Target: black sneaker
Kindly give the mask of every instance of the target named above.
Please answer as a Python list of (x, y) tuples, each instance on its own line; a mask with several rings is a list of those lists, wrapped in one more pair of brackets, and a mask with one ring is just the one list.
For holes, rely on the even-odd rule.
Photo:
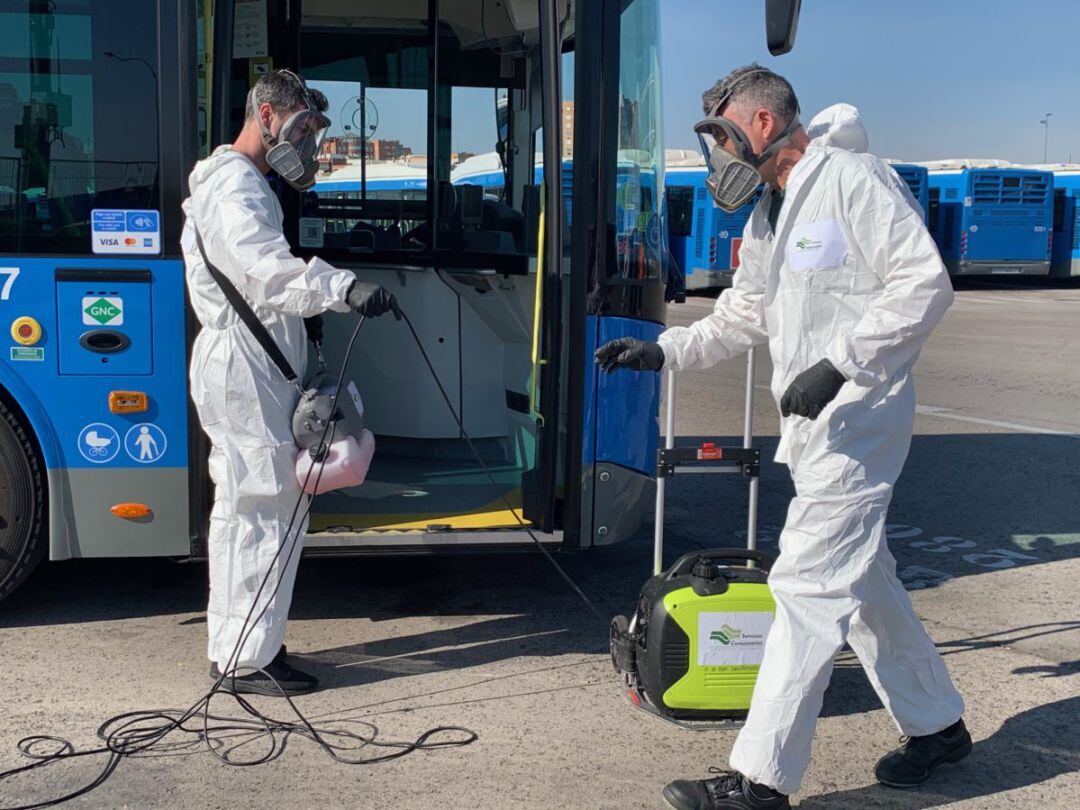
[(923, 784), (941, 764), (959, 762), (971, 752), (973, 743), (962, 719), (942, 731), (931, 735), (901, 738), (901, 747), (892, 751), (879, 760), (875, 768), (875, 776), (880, 783), (895, 788), (909, 788)]
[(738, 772), (711, 768), (708, 772), (718, 774), (713, 778), (695, 781), (689, 780), (677, 780), (670, 783), (663, 789), (663, 795), (668, 804), (678, 810), (790, 810), (789, 796), (777, 792), (765, 786), (752, 782)]
[[(286, 695), (291, 696), (307, 694), (315, 691), (318, 687), (318, 678), (290, 666), (286, 659), (286, 649), (283, 645), (277, 655), (264, 669), (265, 673), (261, 671), (239, 676), (226, 677), (222, 682), (220, 688), (224, 691), (237, 694), (252, 694), (274, 696)], [(210, 670), (210, 678), (216, 682), (221, 678), (221, 671), (216, 663), (212, 663)]]

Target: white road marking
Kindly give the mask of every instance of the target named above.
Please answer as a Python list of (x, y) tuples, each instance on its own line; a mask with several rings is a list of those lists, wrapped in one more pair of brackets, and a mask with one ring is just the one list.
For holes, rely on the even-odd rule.
[(932, 406), (916, 405), (916, 413), (933, 417), (989, 426), (1020, 432), (1062, 436), (1073, 438), (1080, 438), (1080, 434), (1044, 428), (1018, 423), (979, 418), (952, 412), (951, 409)]
[[(936, 406), (918, 404), (915, 409), (917, 414), (952, 420), (1000, 428), (1025, 433), (1032, 433), (1061, 436), (1080, 439), (1080, 433), (1056, 430), (1019, 423), (986, 419), (953, 412), (952, 409)], [(769, 385), (756, 383), (754, 387), (761, 390), (772, 391)]]

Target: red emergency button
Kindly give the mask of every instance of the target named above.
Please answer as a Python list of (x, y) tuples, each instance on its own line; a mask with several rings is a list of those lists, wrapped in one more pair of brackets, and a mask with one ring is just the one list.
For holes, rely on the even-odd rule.
[(40, 324), (34, 319), (28, 316), (24, 316), (16, 319), (11, 326), (11, 334), (13, 339), (18, 343), (25, 346), (30, 346), (35, 344), (41, 339), (42, 331)]

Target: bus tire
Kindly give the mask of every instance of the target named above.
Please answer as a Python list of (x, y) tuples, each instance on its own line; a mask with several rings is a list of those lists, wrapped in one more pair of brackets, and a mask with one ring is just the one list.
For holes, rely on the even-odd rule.
[(0, 602), (10, 595), (30, 574), (45, 556), (47, 548), (45, 499), (46, 487), (43, 466), (35, 445), (19, 416), (0, 400)]

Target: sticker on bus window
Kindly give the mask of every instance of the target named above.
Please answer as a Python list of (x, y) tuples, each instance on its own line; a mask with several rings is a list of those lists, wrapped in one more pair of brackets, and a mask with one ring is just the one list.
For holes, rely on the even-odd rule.
[(110, 209), (94, 209), (92, 213), (91, 228), (92, 249), (94, 254), (157, 254), (161, 252), (160, 223), (159, 211), (153, 210)]
[(316, 248), (320, 248), (324, 247), (324, 241), (325, 223), (323, 219), (318, 217), (303, 217), (299, 219), (299, 243), (301, 247)]

